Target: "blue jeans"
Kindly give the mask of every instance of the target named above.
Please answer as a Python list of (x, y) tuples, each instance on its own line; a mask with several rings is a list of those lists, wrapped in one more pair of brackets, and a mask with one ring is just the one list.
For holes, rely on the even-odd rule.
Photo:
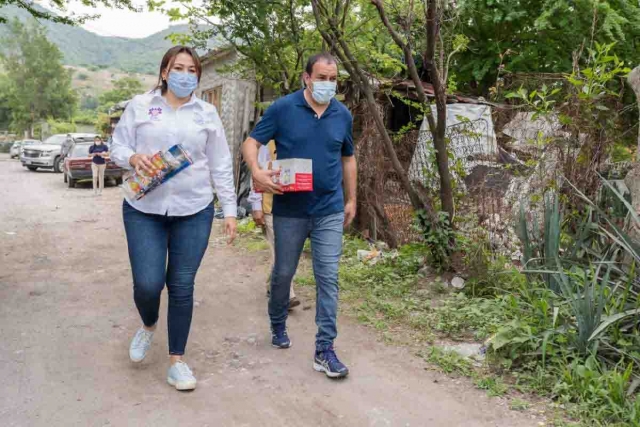
[(150, 327), (156, 324), (159, 316), (160, 297), (166, 283), (169, 297), (168, 316), (169, 354), (174, 355), (184, 355), (192, 318), (194, 283), (196, 274), (208, 245), (214, 214), (213, 203), (198, 213), (187, 216), (173, 216), (146, 214), (137, 210), (124, 200), (123, 207), (123, 216), (133, 278), (134, 301), (145, 326)]
[(275, 262), (272, 273), (269, 313), (272, 327), (276, 328), (286, 326), (290, 292), (290, 286), (298, 265), (305, 241), (309, 237), (311, 241), (314, 274), (316, 282), (316, 323), (318, 327), (316, 338), (316, 350), (321, 351), (331, 347), (337, 335), (338, 281), (339, 262), (342, 252), (342, 245), (344, 213), (339, 213), (317, 218), (293, 218), (278, 216), (273, 216), (275, 241)]

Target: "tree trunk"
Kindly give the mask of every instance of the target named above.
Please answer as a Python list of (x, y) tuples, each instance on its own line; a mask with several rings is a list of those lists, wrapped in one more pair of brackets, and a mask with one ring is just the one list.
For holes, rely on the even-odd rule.
[[(638, 108), (640, 111), (640, 65), (631, 71), (628, 77), (628, 83), (633, 89), (636, 95), (638, 104)], [(640, 130), (639, 128), (638, 141), (638, 145), (636, 153), (636, 162), (640, 162)]]
[[(312, 0), (312, 7), (319, 30), (323, 38), (339, 58), (356, 85), (365, 96), (365, 102), (370, 113), (374, 119), (377, 128), (382, 138), (384, 148), (391, 161), (394, 170), (400, 179), (402, 187), (407, 193), (414, 209), (421, 210), (425, 208), (425, 204), (421, 199), (411, 184), (407, 174), (399, 160), (395, 151), (394, 144), (387, 130), (381, 115), (377, 108), (377, 104), (367, 75), (360, 67), (355, 57), (344, 40), (344, 36), (337, 24), (337, 18), (327, 15), (323, 12), (332, 9), (320, 4), (321, 0)], [(328, 25), (323, 24), (323, 16)], [(325, 29), (327, 25), (329, 32)]]
[(400, 34), (394, 29), (387, 16), (382, 0), (370, 0), (377, 9), (382, 22), (397, 45), (403, 51), (409, 74), (416, 88), (416, 93), (419, 101), (429, 107), (425, 113), (431, 134), (436, 155), (437, 167), (440, 180), (440, 194), (442, 209), (449, 214), (449, 219), (453, 220), (454, 204), (445, 135), (446, 125), (446, 92), (435, 59), (435, 44), (438, 38), (439, 28), (439, 23), (436, 12), (436, 1), (429, 1), (427, 12), (427, 25), (426, 29), (428, 41), (427, 50), (424, 57), (425, 63), (428, 67), (435, 93), (437, 114), (437, 123), (434, 117), (430, 103), (422, 85), (413, 57), (413, 49), (411, 45), (403, 40)]
[(454, 209), (453, 191), (449, 169), (449, 162), (448, 153), (445, 135), (446, 127), (446, 94), (443, 82), (435, 60), (435, 47), (439, 31), (439, 21), (437, 15), (437, 0), (427, 0), (427, 18), (426, 22), (427, 44), (425, 59), (431, 78), (435, 93), (437, 113), (437, 121), (435, 132), (432, 132), (440, 181), (440, 194), (443, 211), (448, 213), (450, 221), (453, 221)]

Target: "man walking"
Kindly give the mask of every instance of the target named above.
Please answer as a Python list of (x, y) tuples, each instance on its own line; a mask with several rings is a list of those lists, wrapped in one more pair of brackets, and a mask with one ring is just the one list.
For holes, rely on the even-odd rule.
[(74, 141), (71, 135), (72, 134), (68, 134), (67, 133), (66, 138), (61, 147), (61, 156), (63, 159), (68, 156), (70, 150), (73, 145)]
[[(252, 217), (255, 223), (263, 229), (263, 233), (270, 249), (271, 255), (270, 273), (267, 282), (267, 296), (270, 296), (271, 278), (271, 274), (275, 261), (275, 252), (273, 222), (272, 208), (273, 204), (273, 194), (264, 194), (257, 192), (252, 187), (248, 200), (252, 206)], [(271, 140), (268, 144), (260, 147), (258, 154), (258, 160), (259, 164), (265, 164), (276, 159), (276, 148), (275, 141)], [(289, 306), (289, 311), (300, 305), (300, 301), (295, 295), (293, 284), (291, 282)]]
[[(311, 238), (313, 266), (317, 289), (316, 322), (318, 328), (314, 361), (314, 368), (332, 378), (346, 377), (349, 371), (336, 355), (333, 344), (337, 334), (338, 270), (342, 249), (343, 228), (351, 223), (355, 216), (357, 171), (352, 138), (352, 116), (346, 107), (335, 99), (338, 72), (336, 60), (329, 53), (321, 53), (309, 58), (304, 75), (305, 88), (275, 101), (268, 109), (243, 146), (244, 158), (252, 172), (253, 182), (257, 189), (274, 194), (273, 219), (275, 242), (275, 263), (272, 274), (269, 307), (273, 347), (288, 348), (292, 345), (286, 329), (290, 288), (306, 238)], [(283, 193), (280, 186), (272, 182), (274, 172), (260, 169), (258, 159), (258, 149), (273, 139), (276, 141), (278, 159), (301, 158), (312, 160), (313, 176), (313, 192)]]

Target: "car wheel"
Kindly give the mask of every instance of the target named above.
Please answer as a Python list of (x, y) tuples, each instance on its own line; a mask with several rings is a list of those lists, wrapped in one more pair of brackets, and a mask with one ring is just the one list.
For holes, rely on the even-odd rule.
[(35, 171), (39, 168), (36, 166), (27, 166), (27, 169), (31, 171)]
[(77, 181), (71, 178), (68, 178), (67, 180), (68, 188), (75, 188), (76, 182)]
[(64, 161), (62, 157), (57, 157), (54, 161), (54, 170), (56, 173), (60, 173), (63, 172), (63, 161)]

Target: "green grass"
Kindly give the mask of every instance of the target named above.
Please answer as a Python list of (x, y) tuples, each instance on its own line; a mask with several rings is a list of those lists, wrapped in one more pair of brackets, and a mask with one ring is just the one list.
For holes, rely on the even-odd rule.
[(456, 374), (469, 377), (476, 377), (477, 374), (470, 361), (461, 356), (457, 353), (453, 351), (450, 351), (434, 346), (430, 350), (427, 354), (423, 356), (427, 361), (439, 367), (444, 373), (451, 374)]
[(529, 409), (530, 405), (529, 403), (523, 400), (516, 398), (514, 398), (510, 403), (510, 409), (516, 411), (524, 411), (528, 409)]
[(259, 230), (254, 221), (253, 221), (249, 219), (245, 219), (238, 222), (237, 229), (238, 234), (242, 235), (251, 234), (255, 234), (259, 232)]
[(482, 390), (486, 390), (489, 397), (493, 397), (502, 396), (506, 394), (509, 390), (509, 386), (505, 384), (501, 378), (490, 376), (477, 379), (475, 383), (476, 387)]
[(268, 242), (264, 239), (253, 239), (246, 241), (243, 245), (247, 251), (254, 252), (265, 251), (269, 249), (269, 245)]
[(308, 272), (305, 272), (301, 274), (296, 275), (294, 279), (295, 283), (296, 284), (300, 286), (307, 287), (315, 287), (315, 279), (312, 271)]

